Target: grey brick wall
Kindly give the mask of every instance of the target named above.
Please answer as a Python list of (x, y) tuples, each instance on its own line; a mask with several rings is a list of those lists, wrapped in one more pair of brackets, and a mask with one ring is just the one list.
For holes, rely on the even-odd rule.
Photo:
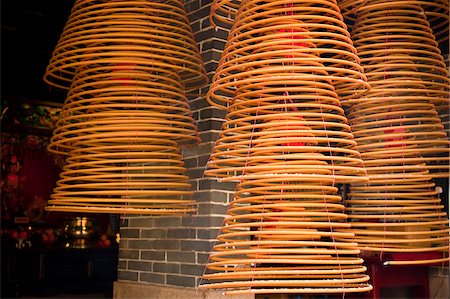
[[(164, 284), (178, 286), (195, 287), (200, 283), (205, 265), (226, 211), (234, 188), (233, 183), (222, 184), (212, 179), (202, 177), (204, 169), (221, 126), (224, 111), (211, 107), (204, 98), (209, 85), (191, 95), (189, 101), (197, 123), (202, 141), (200, 145), (183, 149), (183, 156), (194, 194), (194, 198), (198, 203), (198, 212), (193, 215), (180, 217), (154, 217), (126, 215), (122, 217), (121, 232), (121, 239), (119, 253), (119, 267), (118, 280), (123, 281), (129, 281), (143, 283)], [(229, 31), (223, 28), (212, 28), (208, 19), (209, 10), (212, 0), (191, 0), (186, 2), (186, 9), (210, 79), (211, 80), (217, 65)]]

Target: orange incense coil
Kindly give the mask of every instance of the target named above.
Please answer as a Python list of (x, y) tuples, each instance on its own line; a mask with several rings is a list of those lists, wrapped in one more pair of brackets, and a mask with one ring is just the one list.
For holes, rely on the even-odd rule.
[[(247, 150), (247, 164), (239, 177), (227, 177), (223, 180), (241, 178), (218, 238), (220, 244), (214, 246), (207, 268), (213, 273), (205, 274), (203, 278), (211, 282), (200, 287), (205, 288), (227, 288), (226, 294), (257, 293), (338, 293), (363, 292), (371, 290), (365, 268), (362, 264), (363, 260), (357, 257), (359, 251), (355, 249), (356, 244), (346, 241), (354, 236), (348, 233), (350, 225), (346, 223), (347, 215), (343, 212), (344, 208), (333, 184), (339, 177), (333, 161), (320, 152), (320, 138), (313, 138), (321, 132), (310, 127), (315, 125), (313, 121), (308, 122), (305, 115), (300, 112), (292, 112), (293, 108), (303, 109), (301, 105), (291, 105), (284, 103), (285, 107), (271, 118), (263, 119), (252, 127), (260, 133), (253, 134), (251, 148)], [(269, 113), (269, 106), (260, 106), (261, 110)], [(328, 136), (329, 143), (333, 143), (333, 138)], [(336, 242), (337, 237), (343, 241)]]
[(181, 214), (196, 211), (195, 201), (191, 197), (190, 186), (177, 144), (167, 139), (147, 137), (142, 134), (141, 136), (120, 135), (116, 133), (114, 136), (102, 138), (95, 136), (90, 140), (85, 140), (76, 144), (76, 148), (70, 152), (59, 181), (45, 209), (52, 211), (99, 213), (154, 214), (154, 215)]
[(426, 258), (415, 260), (405, 260), (400, 264), (432, 264), (439, 262), (449, 261), (450, 237), (450, 231), (448, 218), (434, 185), (427, 174), (426, 165), (404, 165), (402, 173), (390, 164), (385, 167), (391, 169), (391, 173), (377, 167), (367, 167), (370, 184), (352, 184), (347, 202), (348, 206), (346, 210), (352, 225), (351, 231), (355, 233), (354, 241), (358, 243), (360, 249), (381, 254), (385, 253), (402, 253), (435, 252), (441, 253), (442, 257), (438, 260)]
[[(230, 106), (218, 140), (215, 145), (205, 175), (220, 177), (226, 180), (237, 180), (241, 175), (246, 175), (254, 169), (276, 173), (276, 168), (283, 164), (283, 169), (306, 169), (302, 161), (314, 160), (316, 165), (310, 165), (310, 173), (325, 170), (323, 174), (315, 173), (324, 177), (332, 177), (338, 182), (365, 180), (365, 173), (352, 135), (347, 120), (331, 85), (325, 81), (314, 81), (315, 75), (311, 79), (305, 74), (292, 75), (288, 74), (281, 74), (270, 81), (264, 76), (252, 78), (253, 83), (238, 90), (234, 103)], [(291, 155), (286, 156), (285, 149), (288, 145)], [(269, 167), (267, 163), (275, 165), (274, 161), (279, 161), (277, 166)], [(321, 167), (322, 162), (327, 165)]]
[[(436, 38), (440, 43), (448, 40), (449, 20), (449, 4), (448, 0), (419, 0), (415, 1), (409, 1), (409, 3), (413, 3), (420, 6), (423, 10)], [(356, 19), (356, 15), (358, 14), (358, 10), (364, 6), (370, 4), (370, 1), (364, 0), (339, 0), (338, 3), (342, 13), (350, 28), (352, 28)]]
[(179, 76), (169, 68), (165, 70), (165, 64), (157, 61), (147, 65), (141, 61), (130, 64), (124, 59), (119, 63), (112, 59), (109, 63), (95, 64), (79, 67), (75, 76), (49, 145), (49, 150), (54, 153), (67, 155), (66, 164), (52, 196), (48, 203), (47, 209), (53, 211), (165, 215), (172, 214), (182, 214), (195, 211), (196, 207), (180, 154), (179, 145), (198, 143), (199, 138)]
[(425, 100), (419, 100), (412, 96), (407, 95), (389, 94), (386, 91), (385, 96), (372, 96), (371, 100), (352, 105), (348, 115), (358, 147), (366, 167), (372, 167), (376, 165), (385, 165), (385, 160), (395, 159), (399, 165), (411, 162), (417, 163), (425, 162), (434, 177), (447, 177), (450, 170), (449, 161), (449, 142), (437, 112), (433, 104)]
[[(428, 23), (423, 14), (420, 6), (414, 1), (392, 1), (388, 3), (377, 0), (368, 0), (358, 11), (355, 27), (352, 33), (352, 37), (366, 75), (375, 93), (395, 88), (404, 92), (408, 92), (406, 88), (412, 88), (408, 94), (428, 99), (438, 107), (449, 103), (449, 75), (443, 58)], [(405, 88), (401, 89), (401, 84), (407, 84)]]
[(199, 139), (194, 121), (178, 75), (170, 70), (164, 68), (165, 64), (156, 62), (152, 65), (135, 64), (131, 70), (126, 64), (121, 67), (112, 61), (108, 64), (96, 64), (79, 69), (69, 92), (49, 145), (49, 151), (60, 154), (67, 154), (77, 141), (93, 137), (89, 134), (123, 131), (130, 135), (145, 136), (149, 131), (152, 137), (158, 136), (177, 141), (180, 145), (197, 143)]
[(367, 166), (376, 164), (378, 159), (405, 159), (419, 163), (426, 162), (432, 177), (447, 177), (450, 171), (449, 160), (449, 143), (437, 111), (441, 112), (449, 103), (449, 79), (445, 64), (426, 20), (418, 3), (405, 1), (395, 1), (387, 3), (376, 0), (369, 0), (357, 9), (357, 17), (353, 34), (353, 40), (361, 59), (361, 63), (372, 89), (362, 98), (349, 101), (349, 118), (358, 148)]
[(363, 273), (367, 270), (362, 264), (363, 260), (357, 257), (359, 251), (355, 250), (356, 244), (348, 241), (354, 236), (348, 232), (349, 224), (345, 222), (347, 217), (343, 212), (344, 207), (340, 203), (341, 198), (337, 194), (337, 188), (332, 186), (332, 180), (320, 179), (313, 175), (305, 176), (289, 170), (280, 171), (279, 175), (273, 175), (258, 179), (258, 172), (249, 174), (249, 179), (245, 178), (239, 185), (218, 238), (219, 244), (215, 246), (207, 266), (211, 273), (206, 274), (202, 277), (211, 283), (199, 286), (202, 288), (225, 288), (227, 295), (246, 293), (260, 294), (267, 293), (339, 293), (364, 292), (373, 289), (368, 283), (369, 277)]
[(318, 0), (306, 3), (302, 1), (255, 1), (243, 1), (231, 31), (207, 97), (211, 104), (224, 108), (232, 104), (234, 94), (239, 87), (252, 81), (254, 77), (265, 77), (266, 82), (290, 72), (294, 76), (299, 73), (307, 73), (316, 80), (321, 80), (322, 76), (326, 76), (339, 96), (346, 99), (358, 96), (369, 88), (350, 38), (335, 1)]
[[(43, 79), (49, 84), (64, 89), (68, 89), (78, 67), (95, 63), (106, 63), (111, 59), (132, 57), (131, 61), (127, 59), (129, 64), (141, 60), (165, 62), (167, 67), (178, 73), (187, 90), (196, 89), (207, 82), (207, 76), (184, 9), (184, 1), (178, 0), (156, 1), (141, 0), (129, 1), (116, 0), (112, 1), (84, 0), (77, 0), (74, 5), (68, 21), (53, 53)], [(119, 65), (123, 62), (118, 61)]]
[[(345, 222), (347, 216), (343, 212), (344, 206), (340, 204), (341, 197), (337, 195), (337, 188), (332, 186), (333, 180), (321, 178), (318, 174), (326, 171), (312, 172), (308, 166), (317, 166), (313, 158), (303, 162), (304, 171), (300, 167), (294, 170), (285, 169), (281, 163), (267, 162), (267, 167), (273, 166), (277, 171), (262, 171), (250, 169), (240, 182), (220, 233), (217, 238), (220, 243), (214, 247), (207, 267), (211, 272), (202, 277), (211, 282), (199, 288), (225, 288), (228, 295), (246, 293), (260, 294), (267, 293), (339, 293), (364, 292), (373, 289), (368, 283), (369, 277), (363, 273), (367, 270), (362, 264), (363, 260), (357, 257), (359, 251), (354, 249), (357, 244), (347, 241), (354, 236), (348, 232), (349, 224)], [(286, 155), (290, 155), (289, 150), (290, 146), (285, 146)], [(285, 137), (279, 137), (285, 141), (290, 141)], [(327, 164), (319, 160), (320, 165)]]

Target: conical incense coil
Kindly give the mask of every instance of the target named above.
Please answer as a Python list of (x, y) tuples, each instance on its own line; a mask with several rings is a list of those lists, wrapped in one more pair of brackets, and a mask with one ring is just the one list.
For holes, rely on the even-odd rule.
[(348, 116), (359, 151), (366, 167), (384, 166), (387, 161), (394, 162), (401, 166), (407, 163), (419, 163), (426, 162), (428, 170), (432, 171), (433, 177), (447, 177), (450, 170), (449, 159), (450, 148), (448, 140), (437, 112), (433, 104), (426, 100), (421, 100), (413, 95), (402, 95), (402, 93), (388, 93), (388, 86), (384, 95), (370, 97), (371, 101), (365, 101), (351, 106)]
[(113, 0), (115, 1), (78, 0), (74, 5), (68, 21), (53, 53), (44, 77), (45, 81), (49, 84), (64, 89), (68, 88), (79, 66), (107, 62), (110, 58), (131, 57), (137, 60), (159, 61), (166, 63), (168, 67), (178, 73), (187, 89), (195, 89), (207, 83), (206, 73), (184, 9), (184, 1), (178, 0), (154, 1), (143, 0), (127, 1)]
[(426, 162), (433, 177), (447, 177), (449, 173), (449, 144), (436, 110), (440, 111), (449, 104), (449, 82), (448, 73), (433, 36), (421, 12), (421, 8), (414, 2), (397, 1), (386, 3), (376, 0), (370, 0), (358, 10), (358, 15), (353, 34), (353, 39), (369, 82), (373, 88), (364, 97), (350, 101), (349, 117), (359, 150), (366, 163), (377, 164), (376, 159), (415, 159), (415, 163)]
[(73, 143), (93, 136), (89, 134), (121, 131), (128, 132), (127, 134), (143, 136), (149, 132), (152, 137), (158, 136), (177, 141), (180, 145), (197, 143), (199, 139), (194, 121), (178, 75), (169, 69), (165, 69), (166, 64), (156, 62), (152, 64), (130, 63), (131, 59), (127, 60), (120, 59), (121, 63), (115, 63), (113, 59), (109, 64), (94, 64), (87, 67), (80, 68), (75, 78), (62, 109), (60, 119), (57, 123), (49, 147), (50, 151), (60, 154), (67, 154), (73, 147)]
[(78, 69), (49, 146), (49, 151), (69, 155), (47, 209), (53, 211), (165, 215), (187, 213), (197, 210), (179, 151), (179, 144), (194, 143), (199, 140), (194, 122), (178, 75), (157, 62), (148, 65), (142, 64), (118, 64), (113, 60), (107, 64), (94, 64)]
[[(434, 185), (429, 176), (425, 165), (415, 164), (407, 164), (402, 167), (390, 165), (388, 161), (384, 161), (384, 167), (367, 167), (370, 184), (352, 184), (347, 202), (346, 212), (352, 225), (351, 231), (355, 233), (354, 241), (358, 243), (360, 250), (381, 254), (386, 253), (440, 253), (442, 257), (415, 256), (414, 259), (406, 258), (402, 261), (386, 261), (386, 264), (433, 264), (439, 262), (449, 261), (450, 237), (450, 231), (448, 218)], [(390, 168), (390, 172), (385, 170)]]
[[(213, 150), (205, 175), (219, 177), (228, 180), (239, 180), (241, 176), (253, 171), (253, 169), (272, 171), (268, 163), (280, 159), (280, 164), (286, 169), (305, 171), (302, 161), (305, 157), (326, 162), (326, 169), (332, 169), (331, 173), (319, 174), (325, 178), (331, 176), (338, 182), (346, 182), (366, 180), (362, 162), (346, 118), (331, 84), (327, 80), (326, 74), (295, 74), (287, 73), (279, 73), (277, 77), (253, 76), (250, 83), (240, 88), (236, 94), (234, 102), (229, 108), (225, 123)], [(278, 136), (290, 136), (289, 143), (297, 145), (288, 147), (291, 153), (297, 153), (285, 158), (285, 144), (280, 144)], [(319, 163), (315, 166), (310, 165), (312, 171), (322, 168)], [(268, 130), (272, 127), (278, 128), (276, 132)], [(293, 131), (299, 133), (295, 136), (291, 135)], [(324, 79), (317, 79), (322, 75)], [(321, 156), (317, 157), (318, 152)]]
[[(419, 0), (417, 1), (408, 1), (409, 3), (413, 3), (421, 6), (432, 29), (436, 38), (440, 42), (444, 42), (448, 40), (449, 20), (449, 4), (448, 0)], [(348, 23), (349, 27), (352, 28), (356, 19), (356, 15), (358, 14), (358, 10), (364, 6), (370, 4), (370, 1), (364, 0), (339, 0), (338, 3), (341, 10), (342, 14)]]
[(93, 136), (92, 140), (84, 140), (78, 143), (67, 159), (59, 180), (46, 209), (50, 211), (97, 213), (154, 214), (154, 215), (181, 214), (196, 211), (196, 202), (191, 199), (192, 195), (179, 150), (178, 146), (175, 142), (162, 138), (152, 138), (151, 134), (129, 135), (117, 133), (102, 137)]
[(339, 96), (343, 98), (350, 98), (358, 96), (369, 88), (350, 38), (335, 1), (318, 0), (306, 3), (302, 1), (259, 1), (255, 0), (242, 2), (234, 24), (232, 28), (209, 92), (206, 97), (212, 104), (223, 108), (230, 105), (233, 100), (233, 96), (237, 89), (251, 81), (254, 76), (265, 76), (268, 82), (286, 72), (295, 73), (312, 73), (314, 69), (319, 74), (326, 74)]
[[(357, 257), (359, 251), (354, 249), (357, 244), (344, 240), (353, 237), (347, 231), (350, 225), (344, 221), (348, 218), (343, 212), (344, 206), (340, 204), (341, 198), (337, 194), (337, 188), (333, 186), (333, 179), (321, 177), (332, 172), (332, 167), (320, 159), (322, 154), (305, 152), (305, 156), (289, 149), (298, 147), (302, 136), (312, 136), (312, 130), (302, 124), (292, 127), (288, 134), (282, 134), (283, 130), (277, 127), (278, 121), (269, 121), (270, 125), (264, 131), (272, 132), (274, 136), (260, 136), (254, 146), (262, 151), (251, 154), (260, 157), (264, 157), (269, 170), (261, 170), (253, 168), (253, 161), (249, 159), (248, 170), (239, 184), (218, 239), (221, 244), (215, 245), (207, 267), (214, 273), (205, 274), (203, 278), (212, 282), (200, 287), (207, 288), (227, 288), (226, 294), (255, 293), (342, 293), (370, 291), (372, 287), (368, 283), (369, 277), (363, 273), (367, 270), (362, 264), (363, 260)], [(279, 146), (283, 145), (286, 164), (292, 155), (299, 162), (297, 169), (290, 169), (273, 158), (264, 146), (265, 141), (277, 138)], [(304, 144), (304, 148), (310, 147), (314, 153), (314, 144)], [(283, 116), (289, 120), (290, 112)], [(345, 239), (337, 243), (336, 238)]]
[(352, 33), (352, 39), (361, 59), (361, 63), (372, 87), (376, 90), (390, 88), (389, 84), (395, 84), (395, 80), (400, 80), (396, 87), (408, 80), (410, 85), (415, 85), (413, 92), (422, 93), (417, 95), (427, 97), (438, 106), (449, 104), (449, 75), (443, 58), (428, 23), (423, 15), (421, 8), (413, 1), (394, 1), (386, 2), (375, 0), (368, 0), (364, 6), (359, 9), (355, 27)]

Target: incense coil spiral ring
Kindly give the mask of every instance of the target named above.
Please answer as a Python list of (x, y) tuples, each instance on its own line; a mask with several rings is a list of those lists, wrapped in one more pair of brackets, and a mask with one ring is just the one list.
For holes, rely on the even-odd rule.
[(352, 37), (361, 59), (361, 63), (372, 88), (364, 97), (346, 102), (349, 106), (349, 118), (358, 148), (366, 166), (382, 165), (387, 158), (397, 159), (398, 164), (414, 162), (419, 164), (425, 161), (432, 177), (447, 177), (450, 172), (450, 145), (437, 111), (449, 105), (449, 79), (445, 64), (426, 20), (421, 13), (421, 9), (415, 1), (395, 1), (387, 3), (377, 0), (367, 0), (363, 6), (359, 8)]
[(254, 0), (242, 2), (240, 10), (230, 34), (207, 97), (208, 101), (213, 105), (223, 108), (232, 104), (235, 91), (245, 84), (255, 76), (269, 75), (275, 77), (282, 73), (288, 72), (292, 74), (317, 71), (320, 75), (326, 73), (340, 97), (347, 99), (358, 96), (370, 88), (359, 64), (359, 59), (334, 1), (314, 0), (316, 7), (296, 0), (290, 1), (288, 6), (285, 1), (262, 1)]
[[(397, 164), (403, 167), (405, 163), (412, 161), (416, 163), (423, 162), (427, 163), (428, 170), (432, 171), (433, 177), (446, 177), (450, 171), (449, 158), (450, 151), (449, 142), (437, 112), (433, 104), (427, 101), (420, 101), (413, 96), (375, 97), (368, 101), (353, 105), (348, 115), (359, 151), (366, 167), (378, 165), (384, 165), (386, 159), (398, 159)], [(397, 97), (401, 99), (391, 99)]]
[[(414, 89), (409, 93), (419, 96), (425, 96), (438, 106), (449, 104), (449, 74), (437, 44), (426, 20), (421, 13), (421, 9), (415, 2), (405, 1), (395, 1), (387, 3), (376, 0), (367, 0), (367, 4), (360, 9), (352, 36), (353, 41), (360, 57), (362, 66), (374, 92), (380, 92), (380, 89), (392, 88), (392, 84), (398, 88), (403, 84)], [(406, 87), (402, 90), (406, 92)]]
[(47, 208), (51, 211), (63, 211), (101, 213), (149, 214), (156, 215), (181, 214), (196, 211), (196, 202), (192, 198), (191, 186), (179, 151), (180, 144), (191, 144), (199, 141), (194, 121), (178, 75), (169, 69), (164, 69), (164, 64), (156, 62), (152, 65), (128, 64), (120, 60), (112, 60), (107, 64), (92, 64), (78, 69), (49, 146), (49, 151), (67, 155), (65, 166)]
[(166, 63), (166, 66), (179, 74), (185, 86), (189, 89), (195, 89), (206, 84), (208, 79), (187, 18), (182, 0), (150, 1), (137, 0), (131, 1), (113, 1), (101, 2), (94, 0), (78, 0), (74, 5), (69, 19), (52, 55), (43, 79), (49, 84), (64, 89), (68, 89), (78, 67), (89, 65), (93, 63), (105, 63), (109, 58), (132, 57), (136, 60), (148, 60), (148, 65), (154, 60)]
[(153, 214), (179, 214), (196, 211), (196, 207), (190, 190), (190, 186), (177, 144), (173, 141), (141, 136), (136, 138), (127, 136), (119, 137), (115, 135), (114, 137), (93, 139), (78, 143), (75, 151), (71, 151), (57, 185), (46, 209), (50, 211), (63, 211), (101, 213)]
[(435, 184), (431, 182), (426, 165), (422, 164), (403, 168), (404, 176), (398, 176), (393, 175), (389, 177), (376, 167), (367, 167), (370, 185), (362, 184), (351, 184), (346, 210), (352, 227), (351, 231), (355, 233), (354, 241), (358, 243), (360, 249), (379, 253), (386, 252), (401, 252), (405, 253), (420, 252), (437, 252), (442, 253), (442, 258), (438, 260), (426, 258), (411, 261), (405, 260), (399, 264), (427, 264), (450, 260), (448, 253), (450, 248), (449, 223), (435, 187)]
[[(214, 249), (206, 268), (215, 273), (204, 274), (203, 278), (211, 282), (200, 286), (200, 288), (224, 288), (228, 289), (225, 293), (230, 295), (248, 293), (256, 294), (271, 293), (322, 293), (363, 292), (373, 289), (367, 282), (369, 277), (363, 273), (367, 270), (362, 264), (362, 259), (358, 258), (359, 250), (355, 250), (356, 244), (346, 241), (335, 241), (339, 239), (351, 239), (354, 235), (348, 232), (349, 224), (345, 222), (344, 206), (340, 204), (341, 197), (336, 194), (337, 188), (332, 186), (333, 180), (314, 177), (305, 178), (294, 171), (284, 170), (283, 176), (258, 179), (245, 176), (238, 186), (223, 226), (217, 239), (220, 243)], [(283, 167), (278, 165), (281, 173)]]
[[(314, 174), (325, 178), (331, 176), (338, 182), (366, 180), (364, 169), (346, 118), (335, 93), (327, 80), (315, 81), (317, 76), (281, 74), (269, 81), (265, 76), (251, 78), (252, 82), (239, 89), (236, 94), (234, 103), (229, 107), (227, 116), (213, 150), (204, 175), (219, 177), (225, 180), (239, 180), (241, 176), (249, 176), (256, 172), (255, 176), (270, 175), (276, 174), (278, 165), (284, 165), (284, 169), (297, 170), (307, 176)], [(315, 165), (310, 165), (308, 172), (303, 163), (315, 159)], [(284, 151), (289, 145), (289, 155)]]
[(151, 131), (154, 137), (159, 130), (164, 138), (169, 137), (181, 144), (188, 144), (197, 143), (199, 139), (194, 121), (186, 97), (183, 92), (179, 77), (173, 72), (163, 69), (164, 64), (150, 66), (109, 63), (104, 65), (92, 65), (87, 68), (80, 69), (75, 78), (62, 110), (48, 148), (51, 152), (59, 154), (67, 154), (72, 148), (72, 143), (87, 137), (87, 134), (114, 131), (127, 131), (131, 134), (147, 134)]
[[(449, 2), (446, 0), (418, 0), (416, 1), (407, 1), (409, 2), (421, 6), (428, 21), (438, 42), (442, 43), (448, 40), (449, 12)], [(342, 13), (350, 29), (353, 27), (360, 9), (371, 1), (365, 0), (339, 0), (338, 3)]]

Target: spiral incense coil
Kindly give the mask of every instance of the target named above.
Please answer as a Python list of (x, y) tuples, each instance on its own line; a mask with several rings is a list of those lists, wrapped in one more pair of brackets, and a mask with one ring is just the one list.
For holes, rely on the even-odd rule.
[[(416, 1), (407, 1), (411, 4), (420, 5), (432, 29), (437, 41), (441, 43), (448, 41), (449, 19), (449, 4), (448, 0), (418, 0)], [(337, 0), (342, 13), (350, 29), (352, 29), (359, 9), (366, 5), (370, 4), (370, 1), (364, 0)]]
[(404, 96), (396, 94), (388, 96), (386, 91), (386, 96), (371, 97), (371, 101), (364, 101), (351, 107), (348, 115), (359, 150), (366, 167), (371, 167), (377, 165), (382, 166), (391, 159), (401, 166), (408, 162), (418, 163), (425, 162), (433, 177), (446, 177), (450, 171), (449, 159), (450, 149), (448, 140), (437, 112), (433, 104), (425, 100), (420, 101), (413, 96)]
[(432, 28), (438, 42), (441, 43), (448, 42), (449, 38), (449, 22), (450, 18), (449, 13), (449, 0), (424, 0), (419, 1), (424, 10), (426, 16)]
[(442, 112), (449, 104), (449, 83), (448, 72), (433, 35), (419, 5), (413, 1), (394, 1), (387, 4), (378, 0), (367, 0), (364, 5), (357, 10), (357, 18), (352, 38), (361, 58), (361, 63), (372, 89), (362, 98), (348, 101), (350, 105), (348, 115), (358, 147), (366, 166), (383, 165), (386, 159), (397, 159), (397, 163), (426, 163), (432, 177), (448, 177), (450, 172), (449, 143), (440, 118), (437, 111)]
[(243, 0), (213, 0), (213, 3), (211, 5), (209, 17), (211, 23), (215, 28), (219, 25), (223, 25), (227, 27), (233, 25), (236, 14), (242, 1)]
[(98, 135), (111, 134), (118, 132), (125, 134), (166, 138), (176, 141), (181, 145), (197, 143), (199, 139), (194, 121), (178, 75), (168, 69), (164, 69), (165, 64), (156, 62), (151, 65), (140, 64), (116, 63), (112, 60), (110, 64), (95, 64), (79, 69), (69, 92), (49, 145), (49, 151), (59, 154), (66, 154), (73, 148), (73, 144), (81, 140), (93, 138)]
[(123, 1), (76, 0), (68, 21), (53, 53), (43, 79), (49, 84), (64, 89), (68, 89), (78, 67), (98, 63), (107, 63), (112, 59), (124, 58), (121, 63), (131, 64), (144, 61), (149, 65), (154, 61), (164, 63), (166, 68), (176, 71), (188, 90), (199, 88), (207, 82), (206, 73), (184, 9), (184, 1), (178, 0), (150, 1), (146, 0)]
[[(426, 165), (414, 164), (406, 164), (401, 170), (394, 171), (392, 164), (384, 167), (391, 167), (392, 173), (386, 173), (386, 170), (375, 166), (367, 167), (370, 184), (353, 184), (350, 190), (347, 211), (352, 227), (351, 231), (355, 233), (354, 241), (358, 243), (360, 250), (378, 253), (427, 253), (434, 252), (441, 253), (441, 258), (438, 260), (425, 257), (412, 260), (405, 260), (400, 264), (433, 264), (437, 262), (449, 261), (450, 239), (450, 231), (448, 218), (434, 185), (427, 174)], [(388, 265), (392, 261), (387, 261)]]
[(449, 75), (443, 58), (427, 21), (423, 15), (421, 8), (415, 1), (392, 1), (388, 3), (380, 0), (367, 0), (365, 5), (359, 9), (355, 27), (352, 34), (352, 39), (360, 57), (366, 75), (372, 87), (376, 92), (389, 88), (401, 88), (401, 84), (405, 83), (414, 88), (409, 94), (421, 97), (426, 97), (437, 106), (449, 104)]
[[(222, 178), (226, 180), (238, 180), (254, 171), (271, 174), (277, 173), (279, 165), (306, 175), (317, 171), (316, 175), (326, 178), (331, 177), (338, 182), (345, 182), (367, 180), (363, 166), (343, 110), (339, 105), (337, 95), (325, 78), (319, 81), (316, 75), (281, 73), (276, 77), (258, 76), (252, 77), (252, 82), (237, 91), (234, 102), (229, 108), (227, 116), (213, 150), (205, 175)], [(303, 163), (312, 159), (317, 163), (307, 171)], [(285, 153), (287, 144), (291, 155)], [(320, 163), (327, 163), (322, 167)]]
[[(338, 189), (333, 186), (334, 180), (330, 176), (334, 170), (332, 165), (323, 160), (324, 155), (316, 151), (317, 147), (315, 142), (302, 139), (302, 137), (313, 137), (316, 132), (303, 122), (293, 122), (299, 118), (287, 113), (281, 118), (291, 121), (268, 121), (269, 126), (265, 126), (260, 130), (272, 134), (255, 136), (254, 145), (255, 150), (249, 154), (248, 165), (232, 201), (218, 238), (219, 244), (214, 247), (207, 268), (213, 273), (205, 274), (203, 278), (211, 282), (200, 287), (205, 288), (227, 288), (226, 294), (257, 293), (339, 293), (364, 292), (373, 289), (368, 283), (369, 277), (363, 273), (367, 270), (362, 264), (363, 260), (357, 257), (359, 251), (355, 250), (356, 244), (345, 240), (354, 236), (346, 231), (351, 226), (345, 222), (347, 217), (343, 212), (344, 206), (340, 204), (341, 198), (337, 194)], [(274, 148), (278, 147), (284, 151), (283, 157), (276, 157), (267, 147), (268, 143)], [(261, 165), (260, 161), (264, 161), (266, 168), (252, 167)], [(304, 148), (303, 153), (298, 153), (298, 147)], [(288, 167), (295, 162), (296, 168)], [(337, 237), (343, 241), (336, 242)], [(260, 159), (250, 159), (254, 156)]]
[(142, 134), (138, 136), (114, 134), (112, 137), (94, 138), (76, 143), (76, 149), (71, 151), (59, 180), (46, 209), (50, 211), (141, 214), (153, 214), (157, 215), (174, 214), (180, 214), (196, 211), (195, 201), (191, 199), (192, 194), (179, 149), (177, 143), (167, 139), (147, 137)]
[(255, 77), (262, 78), (269, 82), (281, 76), (289, 74), (307, 73), (311, 81), (328, 80), (339, 96), (345, 99), (359, 96), (369, 88), (350, 38), (335, 1), (318, 0), (307, 2), (297, 0), (289, 1), (268, 1), (250, 0), (242, 3), (231, 31), (207, 97), (208, 101), (213, 105), (223, 108), (232, 104), (235, 92), (242, 86), (252, 82)]

